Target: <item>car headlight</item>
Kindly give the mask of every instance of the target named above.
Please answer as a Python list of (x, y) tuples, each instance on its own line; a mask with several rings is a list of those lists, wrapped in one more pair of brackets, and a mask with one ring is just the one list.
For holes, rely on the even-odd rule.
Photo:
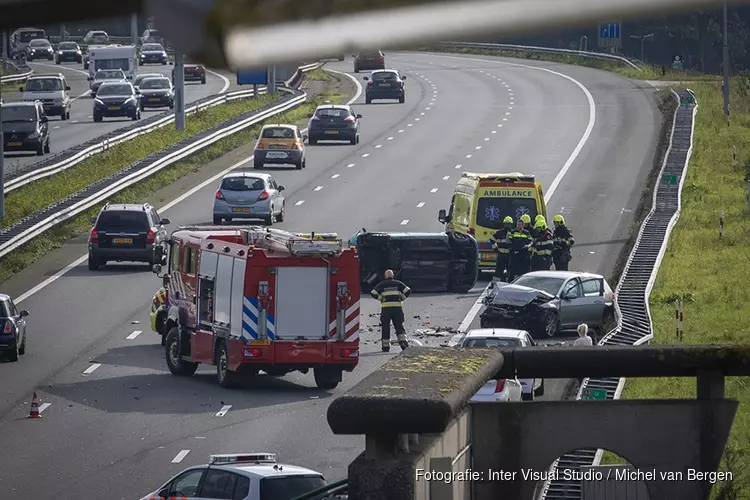
[(127, 100), (122, 104), (130, 106), (135, 105), (136, 101), (135, 97), (131, 97)]
[(40, 137), (39, 131), (36, 131), (32, 133), (27, 137), (30, 139), (36, 139)]
[(105, 106), (104, 102), (97, 98), (95, 98), (94, 101), (95, 105), (104, 106)]
[(60, 49), (58, 52), (59, 55), (62, 55), (63, 53), (62, 49), (61, 51)]

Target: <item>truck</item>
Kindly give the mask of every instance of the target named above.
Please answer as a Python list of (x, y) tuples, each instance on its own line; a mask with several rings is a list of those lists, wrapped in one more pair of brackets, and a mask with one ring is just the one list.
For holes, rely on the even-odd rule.
[(89, 77), (92, 79), (98, 70), (107, 69), (122, 69), (128, 79), (132, 80), (136, 72), (137, 64), (137, 48), (133, 45), (116, 45), (112, 46), (108, 46), (89, 48), (88, 55), (88, 67)]
[(26, 48), (32, 40), (41, 39), (47, 39), (46, 32), (42, 29), (30, 27), (25, 27), (23, 28), (19, 28), (10, 35), (10, 54), (12, 58), (17, 59), (26, 53)]
[[(163, 279), (164, 316), (159, 320), (166, 335), (164, 340), (166, 363), (171, 373), (177, 376), (192, 376), (201, 363), (215, 366), (219, 385), (226, 388), (237, 386), (244, 377), (255, 375), (262, 371), (271, 376), (282, 376), (293, 371), (307, 373), (312, 369), (316, 385), (322, 389), (333, 389), (341, 382), (343, 371), (352, 372), (359, 361), (360, 292), (357, 248), (348, 247), (337, 237), (320, 238), (315, 234), (296, 233), (259, 226), (184, 226), (176, 229), (165, 244), (155, 247), (153, 272)], [(166, 264), (167, 272), (160, 274)]]

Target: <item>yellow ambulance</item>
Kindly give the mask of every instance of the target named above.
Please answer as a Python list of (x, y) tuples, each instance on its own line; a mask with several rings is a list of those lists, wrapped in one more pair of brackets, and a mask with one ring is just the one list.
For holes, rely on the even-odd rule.
[(528, 214), (532, 221), (539, 213), (546, 218), (546, 208), (542, 186), (533, 175), (518, 173), (497, 174), (493, 173), (473, 173), (465, 172), (459, 180), (455, 188), (448, 211), (440, 210), (438, 220), (445, 225), (446, 231), (453, 231), (471, 235), (478, 241), (480, 256), (480, 271), (494, 270), (496, 255), (491, 246), (490, 239), (495, 232), (503, 227), (503, 219), (508, 216), (513, 218), (514, 224), (523, 214)]

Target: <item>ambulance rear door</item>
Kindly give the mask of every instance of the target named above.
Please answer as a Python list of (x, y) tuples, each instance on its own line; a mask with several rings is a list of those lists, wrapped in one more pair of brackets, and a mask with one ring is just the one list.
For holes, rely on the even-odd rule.
[(314, 267), (280, 266), (277, 268), (275, 294), (275, 315), (271, 318), (276, 340), (324, 340), (328, 339), (329, 313), (329, 297), (330, 293), (328, 268), (323, 266)]

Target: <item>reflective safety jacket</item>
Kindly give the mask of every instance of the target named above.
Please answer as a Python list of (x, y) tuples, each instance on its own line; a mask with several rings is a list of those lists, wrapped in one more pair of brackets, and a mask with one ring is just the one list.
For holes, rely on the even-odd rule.
[(494, 233), (494, 234), (490, 239), (494, 249), (498, 254), (502, 254), (506, 255), (510, 253), (510, 249), (511, 245), (509, 238), (513, 230), (508, 230), (503, 228)]
[(555, 227), (554, 234), (554, 245), (556, 251), (569, 250), (575, 243), (572, 233), (567, 226), (564, 225)]
[(372, 297), (381, 302), (381, 308), (387, 308), (402, 307), (402, 302), (411, 294), (411, 289), (402, 282), (395, 279), (386, 279), (373, 288), (371, 292)]
[(553, 233), (548, 229), (539, 232), (532, 245), (534, 255), (541, 257), (549, 257), (551, 258), (554, 246)]
[(152, 302), (151, 308), (151, 312), (154, 313), (163, 305), (167, 302), (167, 292), (166, 288), (162, 287), (157, 292), (154, 296)]
[(531, 235), (528, 230), (524, 229), (520, 231), (518, 229), (514, 229), (509, 234), (508, 238), (510, 245), (510, 251), (515, 254), (517, 254), (522, 251), (530, 251), (530, 246), (533, 241)]

